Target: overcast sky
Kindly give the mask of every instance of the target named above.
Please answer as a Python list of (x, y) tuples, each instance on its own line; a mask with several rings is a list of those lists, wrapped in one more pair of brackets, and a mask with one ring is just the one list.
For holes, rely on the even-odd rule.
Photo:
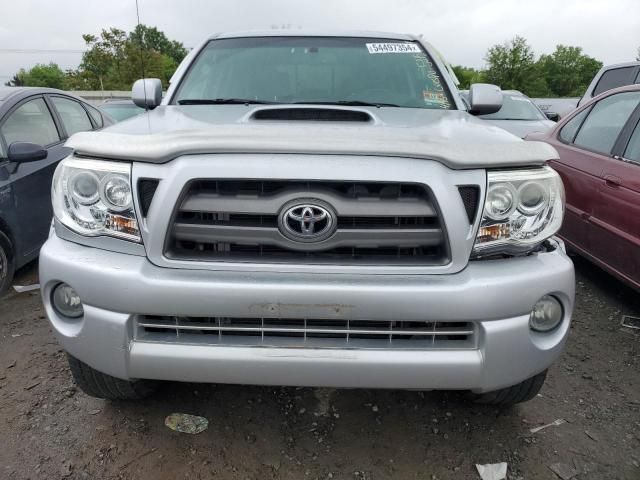
[[(192, 47), (211, 33), (222, 31), (269, 29), (276, 25), (289, 25), (293, 28), (314, 29), (377, 30), (423, 34), (451, 63), (482, 67), (487, 48), (518, 35), (526, 37), (537, 54), (552, 52), (556, 44), (581, 46), (587, 54), (597, 58), (607, 64), (633, 60), (640, 45), (640, 0), (309, 0), (139, 0), (141, 23), (156, 26), (170, 37)], [(77, 67), (84, 47), (81, 33), (98, 33), (101, 29), (114, 26), (129, 32), (136, 24), (135, 0), (3, 0), (0, 21), (0, 85), (21, 67), (27, 68), (37, 63), (57, 62), (63, 69)], [(76, 52), (15, 53), (19, 50), (72, 50)]]

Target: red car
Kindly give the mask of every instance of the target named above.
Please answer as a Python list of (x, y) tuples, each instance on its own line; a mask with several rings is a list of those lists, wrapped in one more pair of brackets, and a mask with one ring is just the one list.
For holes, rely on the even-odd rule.
[[(535, 135), (536, 140), (542, 140), (554, 146), (559, 152), (560, 160), (550, 163), (561, 175), (566, 191), (566, 214), (560, 235), (571, 248), (640, 291), (640, 84), (608, 91), (598, 96), (567, 116), (552, 130), (545, 134)], [(534, 139), (533, 134), (527, 139)]]

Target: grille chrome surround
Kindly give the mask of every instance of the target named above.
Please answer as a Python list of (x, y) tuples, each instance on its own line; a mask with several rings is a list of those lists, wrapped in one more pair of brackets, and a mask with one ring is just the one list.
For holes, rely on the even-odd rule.
[[(444, 265), (450, 261), (449, 246), (436, 203), (429, 188), (422, 184), (381, 182), (312, 182), (269, 180), (205, 180), (193, 180), (185, 187), (168, 232), (164, 253), (170, 260), (203, 261), (237, 261), (241, 262), (376, 265)], [(337, 229), (332, 236), (317, 242), (303, 242), (285, 237), (278, 228), (278, 217), (284, 206), (296, 200), (325, 203), (331, 206), (336, 212)]]
[(201, 317), (189, 317), (144, 315), (136, 317), (136, 341), (203, 345), (279, 347), (397, 349), (476, 349), (475, 325), (471, 322), (436, 322), (322, 319), (244, 318)]

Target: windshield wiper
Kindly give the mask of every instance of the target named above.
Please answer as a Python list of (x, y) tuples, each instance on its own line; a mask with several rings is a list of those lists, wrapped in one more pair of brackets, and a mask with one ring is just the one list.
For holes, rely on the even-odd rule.
[(399, 105), (390, 103), (374, 102), (369, 102), (357, 100), (341, 100), (337, 101), (312, 101), (294, 102), (294, 104), (326, 105), (354, 106), (358, 106), (383, 107), (399, 107)]
[(251, 99), (233, 98), (218, 98), (216, 99), (184, 99), (177, 102), (180, 105), (212, 105), (235, 104), (243, 104), (247, 105), (254, 104), (275, 104), (279, 102), (274, 102), (268, 101)]

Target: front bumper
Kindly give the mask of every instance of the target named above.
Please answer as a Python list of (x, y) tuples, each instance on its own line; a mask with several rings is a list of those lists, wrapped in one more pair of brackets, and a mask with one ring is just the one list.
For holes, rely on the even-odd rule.
[[(574, 267), (561, 248), (527, 257), (472, 262), (461, 272), (449, 275), (374, 275), (217, 271), (161, 268), (142, 257), (92, 248), (61, 239), (53, 233), (40, 254), (40, 279), (46, 312), (60, 342), (69, 353), (100, 371), (119, 378), (246, 384), (409, 389), (468, 389), (481, 393), (513, 385), (548, 368), (560, 354), (568, 332), (574, 297)], [(135, 336), (135, 316), (140, 315), (295, 318), (347, 318), (354, 319), (457, 322), (474, 322), (477, 329), (477, 348), (460, 350), (411, 350), (197, 345), (138, 341)], [(560, 327), (546, 335), (530, 331), (527, 318), (534, 304), (545, 294), (554, 294), (564, 305), (565, 317)], [(51, 308), (51, 290), (60, 282), (66, 282), (78, 292), (84, 304), (84, 316), (79, 320), (64, 319)]]

